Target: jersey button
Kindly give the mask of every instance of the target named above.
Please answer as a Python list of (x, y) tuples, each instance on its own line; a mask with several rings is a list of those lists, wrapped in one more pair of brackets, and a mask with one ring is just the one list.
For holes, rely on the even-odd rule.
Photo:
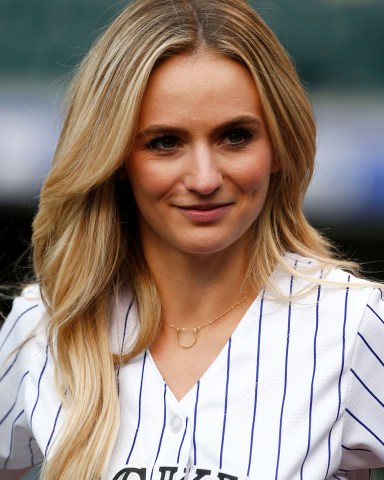
[(178, 416), (173, 416), (170, 421), (170, 428), (173, 433), (179, 433), (182, 428), (183, 424), (183, 420)]

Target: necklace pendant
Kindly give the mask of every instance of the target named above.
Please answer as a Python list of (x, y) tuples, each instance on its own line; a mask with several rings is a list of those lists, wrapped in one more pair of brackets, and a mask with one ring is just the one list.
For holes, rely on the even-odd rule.
[(178, 342), (181, 347), (185, 349), (188, 349), (192, 347), (196, 344), (197, 339), (198, 329), (196, 328), (191, 328), (179, 327), (181, 328), (177, 328), (178, 338)]

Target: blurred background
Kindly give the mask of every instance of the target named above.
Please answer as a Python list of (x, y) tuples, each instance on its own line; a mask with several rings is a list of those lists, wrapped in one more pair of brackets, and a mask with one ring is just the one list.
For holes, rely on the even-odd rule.
[[(312, 224), (334, 240), (347, 255), (364, 262), (366, 272), (384, 281), (384, 0), (270, 0), (251, 2), (275, 32), (294, 60), (313, 104), (318, 124), (318, 150), (316, 174), (305, 201), (305, 211)], [(104, 27), (127, 2), (102, 0), (0, 0), (0, 286), (13, 285), (24, 278), (28, 271), (29, 255), (25, 253), (29, 245), (31, 220), (37, 205), (40, 187), (49, 167), (63, 118), (62, 102), (64, 93), (74, 69)], [(1, 302), (0, 311), (6, 314), (10, 302)]]
[[(318, 124), (318, 150), (316, 175), (306, 197), (305, 210), (312, 224), (336, 241), (347, 255), (365, 262), (365, 267), (374, 277), (384, 279), (384, 0), (326, 0), (308, 2), (304, 0), (271, 0), (251, 2), (273, 29), (294, 60), (312, 101)], [(31, 219), (37, 205), (40, 186), (48, 170), (63, 118), (62, 98), (74, 69), (105, 25), (123, 8), (127, 1), (87, 0), (0, 0), (0, 285), (8, 285), (25, 276), (28, 257), (19, 258), (29, 245)], [(15, 270), (15, 261), (20, 267)]]

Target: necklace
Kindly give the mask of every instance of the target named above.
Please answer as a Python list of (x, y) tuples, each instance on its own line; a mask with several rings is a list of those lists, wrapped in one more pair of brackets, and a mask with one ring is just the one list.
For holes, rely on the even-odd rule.
[(245, 301), (249, 296), (245, 296), (239, 301), (224, 312), (212, 320), (202, 325), (195, 327), (178, 327), (174, 325), (167, 322), (163, 321), (164, 324), (176, 330), (178, 335), (178, 342), (181, 347), (185, 349), (188, 349), (192, 347), (196, 344), (199, 331), (217, 321), (229, 313), (234, 309)]

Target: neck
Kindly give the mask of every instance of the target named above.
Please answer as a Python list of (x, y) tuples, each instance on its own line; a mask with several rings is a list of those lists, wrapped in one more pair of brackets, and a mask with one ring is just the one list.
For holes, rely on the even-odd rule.
[(164, 320), (177, 326), (190, 327), (195, 327), (203, 323), (202, 319), (207, 320), (213, 319), (247, 295), (252, 296), (252, 293), (244, 286), (246, 249), (232, 246), (228, 250), (207, 255), (189, 255), (175, 251), (170, 255), (165, 255), (158, 252), (145, 251), (146, 257), (156, 284), (162, 301), (164, 312)]

